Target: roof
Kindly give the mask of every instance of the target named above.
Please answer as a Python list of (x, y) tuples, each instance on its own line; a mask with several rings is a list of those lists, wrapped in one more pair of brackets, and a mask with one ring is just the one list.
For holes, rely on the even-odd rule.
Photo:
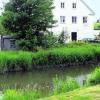
[(92, 15), (95, 15), (95, 12), (86, 4), (83, 0), (79, 0), (92, 12), (91, 16)]

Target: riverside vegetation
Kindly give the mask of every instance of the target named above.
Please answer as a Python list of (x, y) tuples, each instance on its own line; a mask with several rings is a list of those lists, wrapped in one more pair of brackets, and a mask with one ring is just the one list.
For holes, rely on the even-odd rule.
[(40, 50), (37, 52), (33, 52), (17, 51), (16, 52), (10, 51), (6, 51), (0, 52), (0, 71), (1, 73), (5, 72), (14, 71), (21, 71), (19, 70), (27, 71), (33, 69), (40, 69), (49, 68), (53, 67), (57, 65), (64, 64), (67, 66), (69, 66), (75, 64), (84, 64), (88, 62), (95, 62), (100, 60), (100, 45), (98, 44), (79, 43), (72, 43), (74, 44), (62, 45), (52, 48), (44, 50)]
[[(43, 100), (70, 100), (68, 99), (73, 100), (99, 100), (100, 98), (100, 85), (97, 84), (100, 84), (100, 67), (98, 68), (96, 68), (95, 71), (90, 74), (87, 79), (86, 84), (82, 87), (80, 88), (79, 84), (73, 79), (66, 80), (60, 79), (56, 76), (53, 80), (53, 91), (50, 92), (52, 92), (51, 97), (47, 97), (45, 98), (43, 97), (41, 92), (37, 91), (29, 90), (8, 90), (4, 92), (3, 100), (38, 100), (36, 99)], [(93, 86), (93, 85), (95, 85), (97, 86)], [(92, 86), (91, 88), (91, 84)], [(42, 99), (39, 99), (40, 98)]]
[(99, 60), (100, 56), (100, 46), (96, 45), (86, 44), (76, 44), (76, 45), (71, 44), (69, 45), (63, 46), (50, 49), (46, 50), (41, 50), (35, 53), (29, 52), (20, 51), (12, 52), (14, 51), (6, 52), (0, 52), (0, 70), (1, 72), (17, 70), (28, 70), (38, 68), (43, 68), (43, 65), (52, 65), (65, 64), (82, 63), (89, 62), (87, 61)]

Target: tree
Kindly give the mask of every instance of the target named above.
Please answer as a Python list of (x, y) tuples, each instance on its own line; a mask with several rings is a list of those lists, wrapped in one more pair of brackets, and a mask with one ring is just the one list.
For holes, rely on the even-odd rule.
[[(25, 47), (26, 43), (27, 44), (26, 42), (28, 42), (29, 48), (27, 45), (27, 49), (31, 50), (33, 49), (33, 45), (30, 44), (35, 43), (37, 45), (39, 37), (41, 36), (40, 34), (41, 30), (43, 33), (47, 31), (48, 28), (52, 27), (52, 25), (56, 22), (53, 19), (52, 9), (55, 8), (51, 5), (53, 5), (53, 1), (51, 0), (10, 0), (9, 3), (6, 4), (5, 8), (5, 12), (3, 14), (3, 26), (8, 30), (12, 32), (18, 41), (22, 41), (24, 41), (24, 43), (22, 42), (23, 46)], [(20, 44), (22, 47), (21, 42), (20, 43)]]
[(0, 35), (5, 35), (7, 32), (3, 26), (2, 23), (2, 17), (0, 15)]

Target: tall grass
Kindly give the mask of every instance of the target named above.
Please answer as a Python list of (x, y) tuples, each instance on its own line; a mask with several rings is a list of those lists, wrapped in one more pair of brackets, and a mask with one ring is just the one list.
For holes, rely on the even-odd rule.
[(3, 100), (35, 100), (41, 97), (42, 96), (40, 92), (31, 90), (24, 91), (22, 90), (8, 90), (6, 91), (5, 92), (3, 98)]
[(20, 51), (21, 52), (0, 52), (0, 71), (2, 72), (9, 71), (13, 71), (16, 70), (14, 71), (21, 70), (28, 70), (32, 68), (32, 53)]
[(100, 84), (100, 67), (98, 68), (96, 68), (95, 71), (94, 71), (88, 76), (87, 81), (87, 85), (95, 85)]
[(53, 93), (56, 95), (60, 93), (68, 92), (78, 88), (80, 87), (78, 83), (77, 84), (76, 80), (72, 79), (64, 79), (66, 80), (61, 79), (56, 76), (57, 77), (53, 79)]
[[(8, 90), (4, 91), (4, 94), (2, 98), (4, 99), (2, 100), (36, 100), (42, 97), (42, 98), (46, 96), (46, 95), (43, 94), (42, 91), (38, 90), (39, 89), (35, 90), (31, 89), (32, 90), (26, 89), (24, 90)], [(48, 92), (48, 96), (50, 95), (53, 94), (51, 95), (56, 95), (62, 93), (71, 91), (80, 87), (79, 84), (76, 82), (77, 81), (73, 79), (63, 80), (57, 77), (56, 76), (53, 80), (53, 92), (52, 90), (50, 94)]]
[(9, 51), (11, 52), (0, 52), (0, 72), (12, 71), (21, 70), (25, 70), (23, 71), (38, 68), (43, 68), (47, 65), (53, 65), (66, 64), (66, 66), (68, 66), (72, 64), (83, 64), (87, 62), (93, 62), (99, 60), (100, 62), (100, 45), (86, 44), (69, 44), (71, 45), (66, 45), (59, 47), (49, 49), (45, 50), (42, 50), (35, 53), (29, 52), (19, 51), (13, 52)]

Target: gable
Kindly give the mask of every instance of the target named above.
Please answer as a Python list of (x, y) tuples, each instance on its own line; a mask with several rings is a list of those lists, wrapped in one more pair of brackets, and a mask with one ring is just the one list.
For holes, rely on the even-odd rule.
[(80, 0), (87, 8), (89, 11), (90, 9), (91, 15), (95, 15), (95, 13), (86, 3), (82, 0)]

